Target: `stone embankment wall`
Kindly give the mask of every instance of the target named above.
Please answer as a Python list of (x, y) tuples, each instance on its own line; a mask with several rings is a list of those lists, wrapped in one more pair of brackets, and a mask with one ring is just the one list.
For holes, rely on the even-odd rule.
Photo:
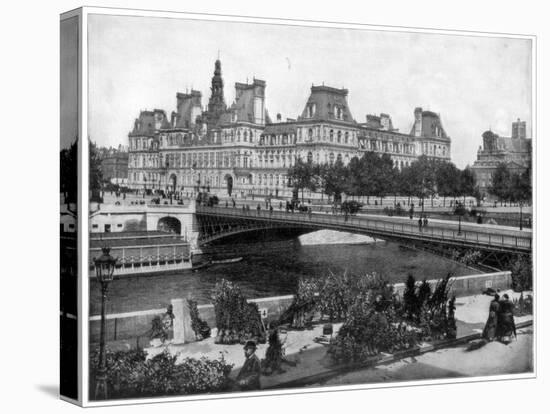
[[(154, 309), (149, 310), (106, 315), (106, 337), (107, 341), (137, 338), (142, 337), (147, 339), (153, 317), (164, 313), (167, 309)], [(508, 289), (511, 285), (511, 271), (500, 272), (458, 277), (452, 279), (451, 294), (458, 296), (463, 296), (480, 293), (488, 287), (495, 289)], [(275, 320), (289, 307), (293, 300), (293, 295), (254, 299), (248, 300), (257, 304), (259, 309), (268, 321)], [(207, 322), (210, 327), (215, 327), (215, 319), (214, 308), (212, 304), (198, 305), (201, 318)], [(90, 316), (90, 342), (98, 342), (100, 331), (100, 315)], [(394, 284), (395, 291), (402, 295), (405, 287), (403, 283)], [(433, 280), (429, 282), (435, 284), (438, 280)]]

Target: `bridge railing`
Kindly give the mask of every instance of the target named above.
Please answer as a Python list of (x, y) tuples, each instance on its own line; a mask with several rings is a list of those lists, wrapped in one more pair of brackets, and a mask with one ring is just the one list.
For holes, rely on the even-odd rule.
[(497, 234), (490, 229), (483, 231), (477, 231), (470, 228), (459, 231), (456, 224), (435, 223), (423, 227), (410, 223), (388, 222), (388, 218), (377, 220), (370, 217), (354, 216), (350, 215), (316, 214), (300, 212), (288, 212), (273, 210), (248, 210), (236, 208), (214, 207), (197, 206), (197, 213), (203, 213), (212, 215), (238, 218), (267, 220), (309, 226), (322, 226), (344, 231), (353, 231), (359, 229), (371, 230), (374, 234), (383, 235), (408, 236), (412, 238), (448, 241), (450, 240), (461, 243), (522, 250), (530, 250), (532, 246), (532, 240), (530, 236), (519, 236), (513, 232), (508, 233), (500, 229)]

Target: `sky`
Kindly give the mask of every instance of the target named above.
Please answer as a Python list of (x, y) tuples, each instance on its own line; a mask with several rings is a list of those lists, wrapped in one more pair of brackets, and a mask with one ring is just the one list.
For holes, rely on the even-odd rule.
[(267, 81), (266, 106), (273, 120), (279, 112), (283, 118), (295, 118), (301, 114), (313, 84), (348, 88), (348, 105), (356, 122), (364, 122), (366, 114), (388, 113), (392, 118), (394, 127), (407, 134), (412, 127), (414, 107), (419, 107), (439, 113), (445, 130), (452, 140), (451, 159), (459, 168), (474, 163), (483, 132), (489, 129), (502, 136), (511, 136), (511, 123), (518, 118), (527, 121), (528, 137), (532, 128), (531, 40), (508, 37), (497, 37), (347, 29), (147, 17), (92, 15), (89, 19), (89, 137), (101, 146), (128, 145), (127, 136), (141, 110), (164, 109), (169, 117), (176, 108), (176, 93), (196, 89), (203, 93), (202, 105), (207, 106), (215, 60), (220, 56), (226, 104), (231, 104), (235, 97), (234, 82), (252, 82), (253, 77)]
[(60, 67), (61, 71), (60, 84), (60, 135), (61, 139), (60, 146), (61, 149), (69, 148), (76, 138), (78, 133), (78, 32), (78, 19), (75, 17), (62, 21), (60, 25)]

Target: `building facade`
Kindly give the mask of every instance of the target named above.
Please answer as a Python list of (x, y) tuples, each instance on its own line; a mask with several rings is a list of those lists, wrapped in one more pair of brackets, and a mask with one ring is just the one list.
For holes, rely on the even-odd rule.
[(101, 166), (103, 179), (115, 184), (125, 186), (127, 185), (128, 171), (128, 161), (129, 157), (127, 148), (120, 145), (118, 149), (112, 148), (102, 148), (98, 151), (101, 162)]
[(389, 114), (367, 115), (364, 124), (353, 119), (347, 100), (348, 90), (321, 85), (313, 86), (300, 117), (283, 121), (279, 113), (273, 122), (266, 109), (266, 81), (253, 79), (252, 83), (235, 83), (235, 101), (230, 106), (225, 103), (221, 63), (217, 59), (211, 83), (211, 95), (204, 111), (202, 107), (202, 93), (193, 89), (190, 93), (176, 93), (176, 110), (168, 117), (164, 110), (141, 111), (129, 136), (128, 184), (130, 188), (141, 190), (157, 189), (188, 193), (203, 187), (220, 194), (290, 196), (287, 176), (288, 170), (299, 158), (317, 163), (332, 163), (340, 159), (346, 165), (354, 156), (361, 157), (366, 150), (389, 154), (398, 168), (408, 166), (421, 155), (443, 160), (450, 160), (451, 140), (445, 131), (438, 114), (418, 108), (414, 110), (413, 127), (408, 135), (394, 128)]
[(504, 163), (512, 173), (522, 173), (531, 166), (532, 158), (532, 143), (531, 139), (526, 137), (526, 122), (519, 119), (512, 123), (512, 137), (501, 137), (491, 131), (485, 131), (482, 135), (483, 141), (483, 145), (479, 147), (477, 154), (477, 158), (472, 167), (476, 177), (476, 181), (482, 195), (488, 195), (488, 190), (492, 183), (492, 176), (499, 164)]

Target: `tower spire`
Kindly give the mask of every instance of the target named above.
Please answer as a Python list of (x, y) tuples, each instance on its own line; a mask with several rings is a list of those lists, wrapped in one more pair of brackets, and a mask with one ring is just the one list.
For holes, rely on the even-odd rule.
[(211, 81), (211, 95), (208, 104), (207, 116), (208, 128), (209, 130), (217, 124), (222, 114), (227, 108), (225, 102), (223, 89), (224, 85), (222, 75), (221, 66), (221, 62), (218, 58), (215, 63), (214, 75)]

